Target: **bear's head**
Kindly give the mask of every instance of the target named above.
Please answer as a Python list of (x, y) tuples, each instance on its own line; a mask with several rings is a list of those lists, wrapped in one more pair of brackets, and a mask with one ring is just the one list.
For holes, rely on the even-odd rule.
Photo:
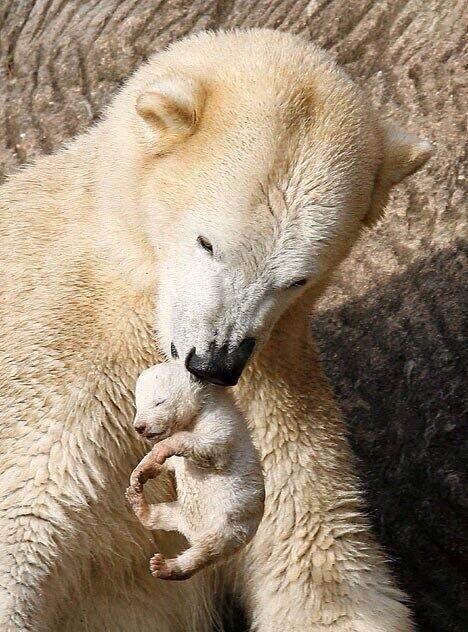
[(203, 399), (202, 387), (198, 381), (186, 371), (182, 363), (173, 361), (153, 366), (142, 372), (137, 381), (135, 390), (136, 406), (136, 414), (134, 422), (135, 430), (144, 437), (159, 441), (171, 435), (175, 432), (185, 429), (191, 426), (202, 409)]
[(223, 385), (235, 385), (248, 359), (266, 340), (275, 322), (291, 303), (299, 301), (308, 288), (322, 284), (348, 252), (364, 226), (371, 226), (384, 211), (391, 187), (423, 165), (430, 154), (430, 146), (392, 124), (381, 122), (365, 96), (324, 52), (294, 36), (264, 29), (238, 32), (196, 35), (173, 45), (143, 66), (117, 97), (107, 116), (107, 170), (113, 173), (107, 193), (127, 229), (145, 243), (155, 260), (157, 297), (156, 328), (164, 353), (184, 360), (189, 371), (206, 380)]

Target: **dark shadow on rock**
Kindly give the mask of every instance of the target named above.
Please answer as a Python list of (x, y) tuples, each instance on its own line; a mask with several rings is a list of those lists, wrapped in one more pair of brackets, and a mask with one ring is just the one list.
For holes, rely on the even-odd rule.
[(372, 293), (347, 302), (341, 309), (317, 314), (312, 324), (327, 374), (333, 385), (349, 426), (352, 446), (361, 460), (360, 467), (372, 520), (379, 539), (395, 562), (395, 570), (402, 586), (408, 591), (413, 601), (412, 607), (421, 630), (429, 632), (460, 632), (467, 629), (467, 545), (468, 539), (466, 467), (468, 460), (468, 436), (464, 405), (466, 386), (466, 358), (463, 340), (466, 293), (464, 285), (466, 266), (466, 244), (458, 244), (419, 262)]

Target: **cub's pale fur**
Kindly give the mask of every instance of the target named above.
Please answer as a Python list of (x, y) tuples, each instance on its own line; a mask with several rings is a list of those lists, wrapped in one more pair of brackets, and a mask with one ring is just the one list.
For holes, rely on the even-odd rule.
[[(309, 318), (314, 302), (361, 232), (382, 214), (392, 186), (421, 166), (429, 156), (429, 145), (380, 120), (365, 96), (324, 52), (294, 36), (265, 29), (196, 35), (176, 43), (144, 64), (115, 97), (99, 124), (54, 155), (45, 157), (11, 177), (0, 189), (0, 629), (5, 632), (103, 631), (207, 632), (223, 589), (237, 593), (256, 632), (401, 632), (413, 629), (403, 596), (395, 587), (383, 553), (369, 529), (343, 421), (310, 339)], [(154, 582), (145, 562), (156, 547), (171, 556), (179, 544), (176, 534), (150, 532), (137, 524), (123, 496), (128, 476), (145, 451), (132, 429), (134, 384), (141, 370), (168, 357), (172, 341), (182, 359), (194, 347), (202, 353), (214, 338), (234, 344), (248, 335), (257, 339), (255, 354), (234, 392), (262, 459), (266, 490), (265, 513), (254, 540), (220, 572), (199, 573), (188, 582)], [(153, 487), (155, 501), (175, 499), (171, 481), (160, 475)], [(196, 243), (201, 234), (213, 244), (212, 257)]]
[[(158, 442), (137, 467), (131, 477), (132, 484), (127, 491), (127, 497), (138, 518), (146, 528), (181, 532), (192, 546), (176, 558), (167, 560), (159, 552), (151, 560), (152, 574), (158, 578), (175, 580), (186, 579), (203, 568), (236, 553), (252, 539), (263, 515), (264, 497), (264, 486), (261, 466), (243, 417), (228, 391), (212, 385), (203, 385), (193, 380), (180, 362), (170, 362), (152, 367), (142, 373), (136, 384), (136, 401), (137, 411), (135, 426)], [(177, 485), (177, 501), (148, 505), (144, 495), (142, 482), (159, 475), (162, 464), (174, 473)]]

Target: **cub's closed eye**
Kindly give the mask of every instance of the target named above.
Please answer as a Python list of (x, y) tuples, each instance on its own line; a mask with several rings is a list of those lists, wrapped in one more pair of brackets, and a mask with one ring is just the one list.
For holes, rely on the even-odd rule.
[(197, 241), (198, 244), (206, 251), (211, 255), (213, 255), (213, 247), (211, 243), (205, 238), (202, 236), (198, 236)]
[(296, 280), (289, 285), (288, 288), (289, 289), (295, 288), (303, 286), (307, 283), (308, 279), (306, 278), (302, 278), (304, 279), (300, 279)]

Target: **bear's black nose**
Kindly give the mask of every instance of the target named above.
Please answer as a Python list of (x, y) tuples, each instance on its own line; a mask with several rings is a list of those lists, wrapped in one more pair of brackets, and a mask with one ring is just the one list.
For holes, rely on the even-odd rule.
[(211, 344), (206, 354), (201, 356), (197, 354), (195, 347), (191, 349), (185, 360), (185, 365), (188, 371), (201, 380), (223, 386), (232, 386), (236, 385), (248, 360), (252, 353), (256, 342), (254, 338), (245, 338), (236, 348), (230, 349), (226, 343), (219, 348)]

